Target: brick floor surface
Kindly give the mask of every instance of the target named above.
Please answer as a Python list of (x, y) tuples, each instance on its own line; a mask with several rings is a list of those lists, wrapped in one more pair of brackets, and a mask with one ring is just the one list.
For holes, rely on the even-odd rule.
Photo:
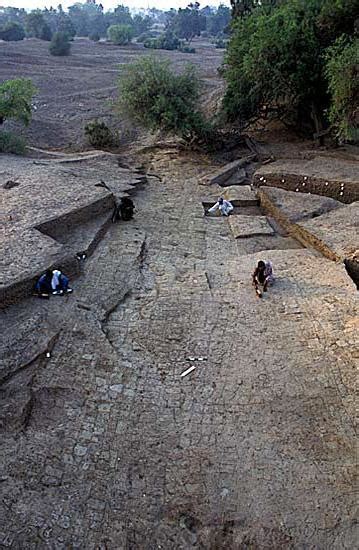
[[(305, 249), (268, 250), (247, 255), (247, 243), (233, 238), (227, 220), (204, 217), (197, 180), (202, 166), (159, 157), (151, 168), (164, 176), (162, 182), (153, 179), (135, 200), (139, 210), (134, 221), (113, 226), (86, 266), (86, 273), (74, 285), (75, 293), (66, 299), (23, 303), (6, 312), (6, 334), (17, 328), (19, 341), (39, 345), (40, 334), (58, 335), (49, 358), (42, 356), (18, 375), (29, 377), (13, 391), (29, 405), (14, 429), (2, 430), (0, 485), (0, 545), (4, 548), (33, 549), (202, 549), (287, 548), (350, 549), (356, 545), (353, 481), (356, 460), (354, 448), (354, 397), (357, 315), (355, 288), (342, 267)], [(277, 281), (261, 301), (256, 297), (249, 278), (256, 262), (263, 257), (273, 261)], [(196, 368), (184, 378), (179, 375), (193, 364)], [(260, 242), (270, 243), (271, 237), (261, 237)]]

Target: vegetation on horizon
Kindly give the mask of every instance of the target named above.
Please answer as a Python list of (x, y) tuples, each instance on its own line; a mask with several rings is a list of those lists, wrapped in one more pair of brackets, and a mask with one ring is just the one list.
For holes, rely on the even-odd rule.
[(88, 0), (84, 3), (76, 2), (65, 11), (60, 4), (56, 9), (52, 8), (38, 9), (28, 12), (24, 9), (9, 7), (0, 7), (0, 38), (7, 40), (21, 40), (26, 36), (50, 41), (54, 32), (66, 32), (71, 40), (75, 36), (93, 38), (91, 37), (107, 38), (110, 27), (117, 26), (131, 27), (131, 37), (139, 37), (149, 33), (155, 33), (144, 38), (158, 38), (163, 32), (170, 30), (179, 38), (189, 42), (203, 31), (209, 36), (216, 37), (222, 34), (229, 24), (230, 20), (230, 9), (224, 5), (214, 8), (207, 6), (201, 10), (198, 2), (191, 3), (185, 9), (162, 11), (155, 8), (143, 10), (133, 14), (128, 7), (119, 4), (114, 10), (104, 11), (102, 4), (92, 0)]

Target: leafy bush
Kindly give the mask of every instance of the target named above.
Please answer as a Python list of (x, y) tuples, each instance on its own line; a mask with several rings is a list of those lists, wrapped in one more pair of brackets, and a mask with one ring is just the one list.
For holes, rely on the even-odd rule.
[(146, 32), (144, 33), (143, 33), (136, 38), (136, 41), (139, 43), (143, 43), (152, 38), (150, 33)]
[(327, 57), (326, 74), (329, 86), (329, 91), (331, 95), (331, 105), (329, 111), (329, 119), (331, 123), (337, 130), (338, 137), (345, 140), (359, 141), (359, 115), (358, 111), (359, 99), (359, 39), (354, 37), (351, 41), (341, 36), (327, 52)]
[(107, 36), (110, 41), (117, 45), (124, 45), (130, 43), (134, 35), (134, 31), (132, 26), (128, 25), (111, 25), (107, 30)]
[(220, 39), (215, 40), (214, 44), (216, 49), (225, 49), (226, 47), (226, 43), (223, 39), (219, 38)]
[(206, 121), (198, 108), (200, 96), (200, 82), (193, 66), (188, 65), (182, 74), (175, 74), (172, 70), (169, 61), (157, 59), (153, 57), (143, 57), (134, 63), (126, 66), (119, 80), (119, 92), (118, 107), (119, 111), (136, 123), (152, 131), (160, 130), (166, 133), (177, 135), (188, 141), (197, 140), (208, 140), (212, 130), (210, 123)]
[(178, 49), (183, 53), (196, 53), (196, 49), (187, 45), (181, 43)]
[(116, 145), (117, 140), (116, 139), (112, 132), (105, 123), (97, 120), (94, 120), (85, 125), (85, 134), (90, 144), (95, 147), (102, 148), (110, 148)]
[(19, 41), (23, 40), (25, 36), (25, 32), (23, 26), (17, 22), (9, 21), (0, 29), (0, 39), (7, 41)]
[(65, 56), (69, 55), (71, 47), (68, 34), (64, 32), (56, 32), (53, 36), (49, 48), (50, 54), (56, 56)]
[(151, 38), (145, 41), (144, 46), (147, 48), (153, 49), (176, 50), (181, 46), (181, 42), (175, 34), (174, 34), (170, 29), (157, 38)]
[(9, 132), (0, 131), (0, 153), (9, 153), (21, 155), (25, 153), (26, 148), (26, 144), (24, 139)]
[(100, 36), (99, 33), (95, 32), (91, 34), (90, 34), (89, 38), (91, 41), (98, 42), (100, 40)]
[(0, 125), (7, 119), (14, 119), (20, 121), (26, 126), (30, 123), (32, 112), (32, 108), (31, 104), (33, 96), (36, 93), (36, 89), (30, 79), (21, 78), (17, 79), (4, 81), (0, 86)]

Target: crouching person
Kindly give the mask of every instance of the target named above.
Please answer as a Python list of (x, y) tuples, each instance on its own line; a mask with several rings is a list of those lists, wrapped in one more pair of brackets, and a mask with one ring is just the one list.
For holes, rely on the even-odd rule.
[(52, 273), (52, 279), (51, 283), (52, 289), (52, 293), (55, 295), (62, 295), (65, 293), (70, 293), (74, 291), (69, 287), (69, 281), (68, 277), (63, 274), (60, 270), (54, 270)]
[(260, 290), (260, 286), (264, 287), (263, 288), (263, 292), (267, 291), (269, 285), (273, 284), (274, 280), (273, 267), (271, 262), (264, 260), (259, 261), (255, 270), (252, 276), (253, 285), (254, 285), (256, 293), (258, 297), (262, 297), (262, 293)]
[(230, 214), (233, 210), (233, 205), (228, 201), (220, 197), (214, 206), (213, 206), (206, 212), (210, 213), (214, 213), (218, 208), (222, 216), (229, 216)]
[(117, 220), (121, 219), (124, 221), (128, 221), (132, 219), (134, 214), (135, 207), (133, 201), (128, 197), (123, 197), (119, 205), (115, 207), (114, 212), (112, 218), (112, 222), (116, 222)]
[(69, 286), (69, 281), (68, 277), (63, 274), (60, 270), (54, 270), (48, 269), (38, 280), (35, 286), (35, 290), (39, 297), (45, 298), (49, 298), (50, 294), (58, 295), (62, 295), (66, 293), (71, 293), (73, 290)]
[(37, 282), (35, 286), (35, 291), (39, 296), (44, 298), (48, 298), (52, 292), (52, 284), (51, 286), (53, 274), (51, 269), (49, 269), (42, 275), (41, 275)]

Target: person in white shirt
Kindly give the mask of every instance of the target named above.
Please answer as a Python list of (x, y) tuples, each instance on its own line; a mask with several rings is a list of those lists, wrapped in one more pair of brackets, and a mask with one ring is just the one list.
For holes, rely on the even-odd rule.
[(225, 216), (229, 216), (229, 215), (233, 210), (233, 205), (228, 201), (220, 197), (214, 206), (209, 209), (208, 208), (208, 213), (213, 213), (217, 210), (219, 209), (221, 213), (221, 215)]

